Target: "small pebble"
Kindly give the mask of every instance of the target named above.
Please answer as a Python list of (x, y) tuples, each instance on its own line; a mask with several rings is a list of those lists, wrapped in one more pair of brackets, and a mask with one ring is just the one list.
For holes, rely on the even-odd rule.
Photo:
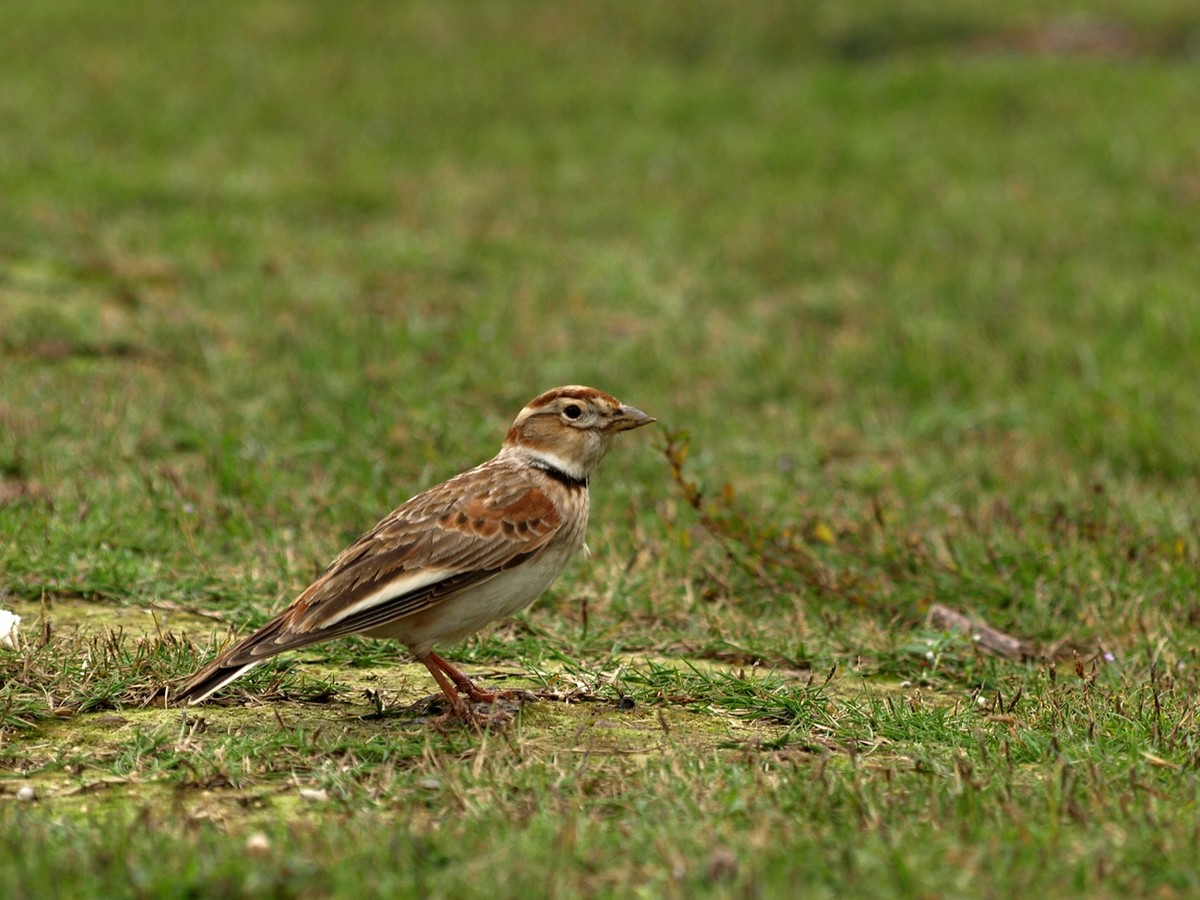
[(299, 792), (300, 799), (310, 802), (324, 802), (328, 800), (328, 792), (324, 789), (302, 788)]

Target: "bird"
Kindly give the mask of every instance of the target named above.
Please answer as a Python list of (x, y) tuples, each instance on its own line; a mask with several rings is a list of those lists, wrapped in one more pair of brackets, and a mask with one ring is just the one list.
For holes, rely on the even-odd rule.
[(495, 457), (411, 497), (340, 553), (325, 571), (278, 615), (195, 672), (172, 698), (174, 702), (189, 706), (199, 704), (255, 666), (281, 653), (350, 634), (398, 640), (429, 672), (450, 704), (451, 716), (477, 721), (467, 701), (490, 704), (505, 693), (485, 690), (434, 651), (434, 646), (455, 642), (528, 606), (556, 580), (574, 554), (583, 548), (588, 517), (590, 480), (619, 433), (652, 424), (657, 419), (595, 388), (569, 384), (540, 393), (519, 412)]

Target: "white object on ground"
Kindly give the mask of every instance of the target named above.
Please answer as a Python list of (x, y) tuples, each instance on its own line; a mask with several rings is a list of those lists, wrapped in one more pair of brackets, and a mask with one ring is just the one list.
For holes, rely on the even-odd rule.
[(20, 616), (7, 610), (0, 609), (0, 646), (6, 646), (15, 648), (18, 631), (21, 620)]

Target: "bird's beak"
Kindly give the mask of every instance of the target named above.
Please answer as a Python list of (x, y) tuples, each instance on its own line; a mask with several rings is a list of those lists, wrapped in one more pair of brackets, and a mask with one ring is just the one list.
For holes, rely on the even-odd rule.
[(653, 423), (657, 420), (633, 406), (621, 405), (613, 419), (611, 426), (614, 431), (624, 431), (633, 429)]

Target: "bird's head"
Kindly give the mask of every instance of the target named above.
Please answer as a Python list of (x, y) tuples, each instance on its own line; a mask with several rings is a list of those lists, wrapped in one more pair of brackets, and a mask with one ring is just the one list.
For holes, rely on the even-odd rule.
[(620, 403), (616, 398), (591, 387), (573, 385), (555, 388), (538, 396), (521, 410), (506, 436), (502, 452), (522, 455), (534, 463), (550, 467), (580, 481), (587, 482), (611, 446), (617, 433), (652, 423), (654, 418), (633, 407)]

